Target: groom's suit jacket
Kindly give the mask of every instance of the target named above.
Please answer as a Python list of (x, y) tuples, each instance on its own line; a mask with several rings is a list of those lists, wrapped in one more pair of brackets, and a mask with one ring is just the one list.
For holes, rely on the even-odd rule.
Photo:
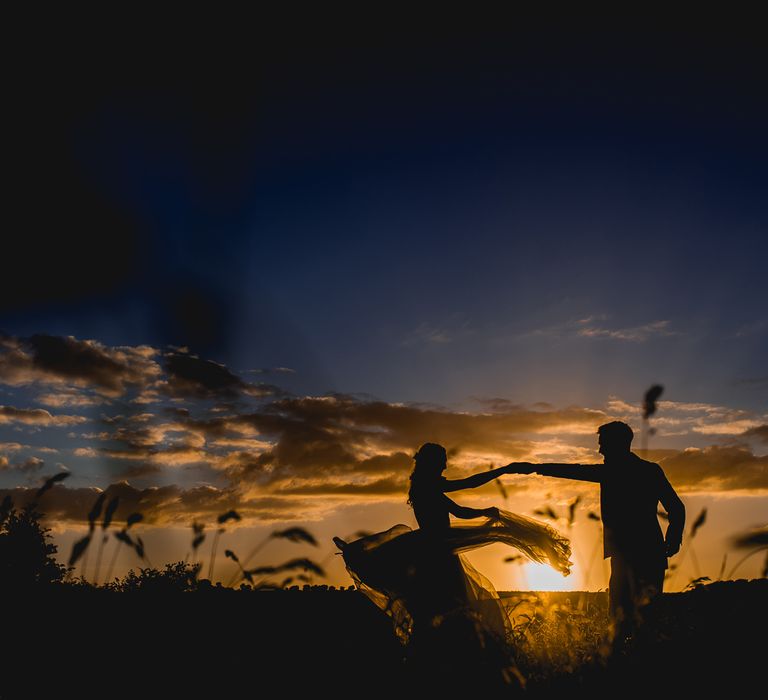
[(630, 451), (625, 458), (598, 465), (575, 465), (543, 466), (536, 472), (544, 475), (599, 483), (601, 488), (600, 496), (603, 531), (604, 557), (619, 555), (629, 560), (666, 563), (665, 540), (658, 521), (657, 510), (659, 501), (667, 512), (669, 519), (667, 541), (679, 544), (682, 538), (685, 516), (685, 508), (659, 465), (642, 459)]

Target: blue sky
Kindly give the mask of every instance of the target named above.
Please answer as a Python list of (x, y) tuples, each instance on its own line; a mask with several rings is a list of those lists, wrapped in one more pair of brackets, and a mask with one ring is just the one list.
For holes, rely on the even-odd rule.
[[(408, 37), (396, 52), (376, 42), (302, 54), (282, 51), (224, 75), (217, 63), (196, 83), (195, 60), (152, 72), (148, 64), (129, 64), (107, 88), (94, 65), (82, 74), (49, 137), (52, 172), (70, 178), (69, 221), (47, 212), (32, 234), (72, 239), (76, 280), (50, 260), (60, 283), (32, 302), (11, 306), (2, 325), (10, 333), (56, 332), (120, 343), (187, 344), (235, 367), (291, 366), (309, 391), (360, 391), (396, 399), (456, 403), (497, 386), (528, 401), (598, 401), (615, 390), (635, 393), (649, 381), (665, 381), (684, 400), (729, 400), (757, 409), (766, 345), (764, 274), (766, 247), (765, 101), (750, 42), (714, 46), (695, 34), (659, 35), (651, 47), (639, 31), (622, 37), (551, 37), (549, 42), (500, 36), (469, 36), (458, 48), (445, 37)], [(588, 317), (607, 332), (664, 324), (641, 340), (612, 342), (609, 335), (574, 338), (568, 327)], [(58, 196), (43, 179), (38, 194)], [(532, 374), (548, 380), (528, 386)], [(60, 300), (71, 286), (71, 304)]]

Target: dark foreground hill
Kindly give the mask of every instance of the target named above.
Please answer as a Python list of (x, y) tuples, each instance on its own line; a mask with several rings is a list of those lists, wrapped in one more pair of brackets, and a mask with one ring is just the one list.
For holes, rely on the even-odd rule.
[[(337, 697), (413, 697), (422, 692), (386, 617), (357, 591), (311, 590), (240, 591), (216, 588), (191, 592), (117, 592), (80, 586), (59, 585), (39, 593), (3, 591), (2, 634), (0, 644), (0, 698), (141, 698), (306, 697), (331, 694)], [(646, 692), (665, 697), (703, 693), (764, 690), (767, 665), (765, 638), (768, 627), (768, 580), (716, 583), (679, 594), (665, 594), (654, 614), (654, 626), (623, 651), (612, 654), (606, 641), (605, 594), (507, 594), (505, 599), (515, 625), (514, 673), (506, 694), (533, 697), (563, 697), (564, 693), (600, 692), (634, 696)], [(450, 690), (452, 677), (484, 670), (448, 666), (434, 685)]]

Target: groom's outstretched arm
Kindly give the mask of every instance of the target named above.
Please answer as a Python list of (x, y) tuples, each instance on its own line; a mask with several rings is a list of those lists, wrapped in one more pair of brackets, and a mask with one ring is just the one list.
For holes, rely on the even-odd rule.
[(507, 466), (507, 473), (534, 473), (547, 476), (600, 483), (601, 479), (602, 469), (604, 465), (600, 464), (583, 465), (579, 464), (549, 463), (536, 464), (532, 463), (513, 463)]

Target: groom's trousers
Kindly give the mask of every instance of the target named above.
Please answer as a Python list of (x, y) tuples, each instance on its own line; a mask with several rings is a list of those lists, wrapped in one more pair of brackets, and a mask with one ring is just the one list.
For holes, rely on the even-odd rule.
[(642, 622), (641, 608), (662, 592), (665, 572), (667, 567), (666, 558), (633, 558), (620, 554), (614, 554), (611, 558), (611, 573), (609, 585), (609, 610), (612, 620), (616, 626), (616, 633), (623, 635), (631, 634)]

